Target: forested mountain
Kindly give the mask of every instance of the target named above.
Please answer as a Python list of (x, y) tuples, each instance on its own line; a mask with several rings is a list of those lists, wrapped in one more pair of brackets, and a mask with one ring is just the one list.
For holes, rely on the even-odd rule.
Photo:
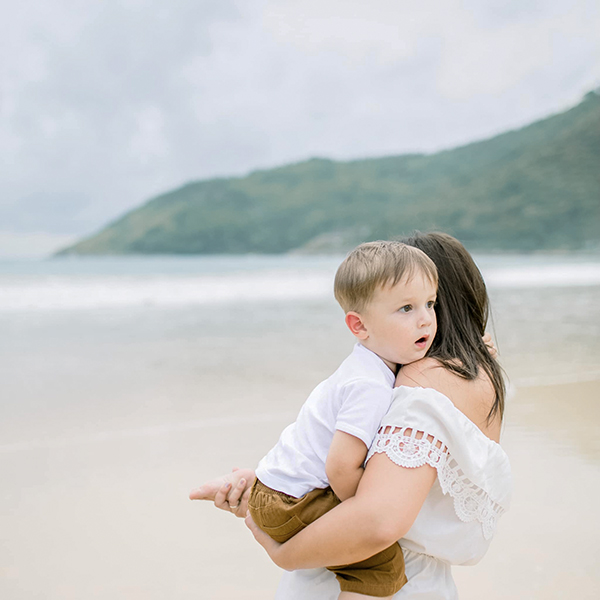
[(341, 162), (317, 158), (300, 163), (251, 173), (246, 177), (214, 179), (194, 182), (155, 198), (112, 223), (98, 233), (64, 250), (60, 254), (195, 253), (279, 253), (299, 249), (306, 251), (340, 251), (366, 239), (395, 238), (414, 229), (446, 231), (458, 237), (471, 249), (487, 251), (575, 250), (600, 248), (600, 95), (591, 91), (578, 106), (518, 130), (451, 150), (428, 155), (414, 154)]

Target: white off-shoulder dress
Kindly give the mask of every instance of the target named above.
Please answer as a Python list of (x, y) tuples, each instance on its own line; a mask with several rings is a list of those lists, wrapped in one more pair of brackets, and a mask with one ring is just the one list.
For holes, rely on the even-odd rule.
[[(454, 600), (459, 597), (451, 573), (451, 565), (474, 565), (484, 556), (493, 537), (498, 519), (508, 509), (512, 487), (511, 469), (508, 458), (500, 445), (490, 439), (445, 396), (433, 389), (401, 386), (395, 389), (393, 402), (370, 449), (367, 460), (376, 453), (384, 453), (400, 467), (413, 468), (428, 464), (437, 469), (437, 477), (411, 529), (399, 542), (404, 552), (408, 582), (393, 598), (399, 600)], [(276, 594), (276, 600), (336, 600), (339, 593), (339, 586), (333, 574), (325, 569), (312, 569), (284, 573)]]

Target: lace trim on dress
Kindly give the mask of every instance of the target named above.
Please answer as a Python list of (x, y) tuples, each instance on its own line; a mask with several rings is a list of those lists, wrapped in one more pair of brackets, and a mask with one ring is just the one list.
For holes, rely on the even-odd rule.
[(449, 452), (447, 446), (440, 440), (433, 436), (410, 427), (402, 428), (386, 426), (380, 429), (368, 454), (367, 461), (376, 453), (384, 453), (397, 465), (409, 468), (415, 468), (428, 464), (436, 469), (443, 493), (448, 494), (453, 498), (455, 513), (462, 522), (479, 521), (482, 526), (484, 539), (488, 540), (493, 536), (498, 518), (505, 512), (501, 506), (492, 500), (484, 490), (472, 482), (464, 473)]

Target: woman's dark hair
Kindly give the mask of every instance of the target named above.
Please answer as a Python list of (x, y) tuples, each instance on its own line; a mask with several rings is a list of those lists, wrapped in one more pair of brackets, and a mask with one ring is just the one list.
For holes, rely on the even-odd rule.
[(505, 385), (500, 366), (490, 354), (482, 339), (489, 317), (489, 299), (483, 278), (471, 255), (459, 241), (450, 235), (438, 232), (428, 233), (415, 232), (412, 236), (400, 241), (420, 249), (431, 258), (437, 267), (439, 280), (437, 301), (435, 307), (437, 319), (437, 333), (427, 355), (436, 359), (448, 370), (467, 380), (474, 380), (478, 375), (481, 367), (489, 377), (495, 390), (495, 400), (487, 416), (488, 422), (498, 416), (502, 419), (504, 411)]

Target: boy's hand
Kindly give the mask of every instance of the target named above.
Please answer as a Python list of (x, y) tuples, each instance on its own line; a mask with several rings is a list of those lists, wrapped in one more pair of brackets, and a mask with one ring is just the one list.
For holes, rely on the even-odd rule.
[(213, 501), (215, 507), (232, 513), (241, 518), (245, 518), (248, 508), (248, 500), (251, 488), (255, 478), (255, 472), (251, 469), (242, 469), (234, 468), (232, 473), (228, 474), (206, 483), (190, 492), (189, 498), (193, 500), (206, 500)]
[(489, 333), (485, 333), (484, 337), (483, 335), (483, 340), (485, 344), (488, 348), (488, 350), (492, 358), (496, 359), (498, 355), (498, 351), (494, 343), (490, 334)]

